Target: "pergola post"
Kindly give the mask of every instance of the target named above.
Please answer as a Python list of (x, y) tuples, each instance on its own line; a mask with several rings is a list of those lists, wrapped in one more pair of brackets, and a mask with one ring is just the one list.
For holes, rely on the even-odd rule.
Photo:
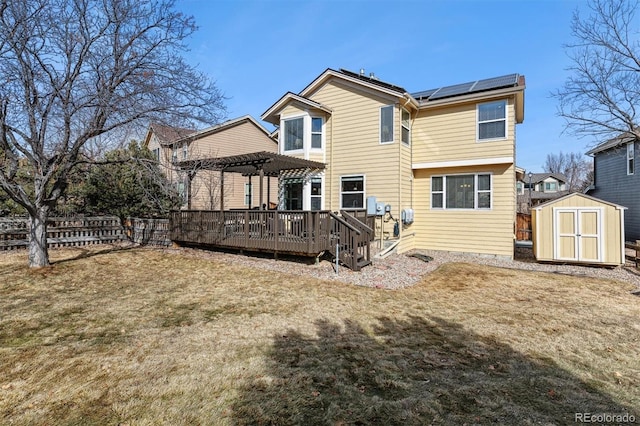
[(223, 213), (224, 209), (224, 170), (220, 170), (220, 209)]
[(249, 189), (248, 187), (249, 192), (249, 196), (248, 207), (250, 210), (252, 207), (252, 198), (253, 194), (252, 177), (250, 174), (248, 177)]
[(191, 211), (192, 205), (192, 181), (194, 176), (191, 172), (187, 172), (187, 186), (186, 190), (187, 204), (187, 209)]
[(263, 196), (263, 189), (264, 171), (262, 167), (259, 170), (259, 179), (260, 177), (259, 185), (259, 189), (260, 193), (259, 198), (260, 205), (259, 209), (264, 211)]

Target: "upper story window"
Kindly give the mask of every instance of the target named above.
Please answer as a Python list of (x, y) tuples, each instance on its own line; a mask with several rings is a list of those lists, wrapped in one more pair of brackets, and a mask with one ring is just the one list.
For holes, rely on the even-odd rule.
[(393, 122), (394, 108), (393, 104), (388, 106), (380, 107), (380, 143), (388, 143), (393, 142), (394, 138)]
[(492, 191), (491, 174), (472, 174), (470, 175), (457, 175), (433, 176), (431, 180), (431, 207), (434, 209), (491, 209)]
[(177, 148), (176, 146), (173, 146), (172, 151), (172, 162), (177, 162), (178, 155)]
[(304, 145), (303, 146), (304, 136), (304, 120), (302, 116), (298, 118), (290, 119), (284, 121), (284, 150), (289, 151), (302, 150)]
[(160, 159), (160, 148), (154, 148), (152, 152), (154, 157), (156, 161), (159, 161)]
[(182, 149), (182, 159), (187, 159), (188, 153), (188, 145), (185, 143), (184, 142)]
[(545, 182), (544, 185), (544, 191), (547, 192), (555, 192), (558, 190), (557, 186), (557, 182)]
[(360, 209), (364, 208), (364, 178), (363, 174), (358, 176), (345, 176), (341, 178), (341, 209)]
[(520, 195), (524, 194), (524, 186), (526, 185), (521, 182), (519, 180), (516, 184), (517, 194)]
[(635, 164), (634, 143), (630, 143), (626, 145), (627, 151), (627, 175), (632, 175), (634, 174)]
[(507, 101), (496, 101), (477, 105), (478, 126), (477, 133), (479, 141), (502, 139), (506, 138), (506, 129), (507, 127), (506, 112)]
[(322, 135), (323, 119), (318, 117), (311, 117), (311, 149), (322, 149)]
[(403, 109), (402, 112), (402, 121), (401, 119), (402, 132), (401, 139), (404, 144), (410, 145), (411, 141), (410, 113)]

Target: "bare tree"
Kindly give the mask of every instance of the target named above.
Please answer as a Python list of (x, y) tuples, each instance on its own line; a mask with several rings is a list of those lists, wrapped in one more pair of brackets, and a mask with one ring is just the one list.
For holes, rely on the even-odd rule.
[[(193, 122), (216, 123), (223, 113), (223, 96), (207, 77), (186, 63), (182, 56), (186, 50), (184, 42), (196, 29), (193, 19), (175, 11), (173, 0), (44, 0), (14, 1), (0, 0), (0, 172), (0, 187), (17, 203), (26, 209), (30, 218), (29, 266), (36, 267), (49, 265), (46, 237), (47, 218), (66, 188), (69, 174), (80, 163), (88, 159), (84, 149), (93, 141), (153, 120), (174, 125), (185, 125)], [(16, 179), (18, 162), (27, 162), (31, 180), (28, 189)]]
[(591, 182), (589, 179), (589, 174), (592, 169), (592, 163), (586, 159), (581, 153), (572, 152), (563, 154), (562, 150), (559, 154), (548, 154), (543, 168), (545, 172), (563, 174), (567, 179), (567, 190), (572, 191), (580, 191), (587, 187)]
[(559, 100), (559, 114), (567, 120), (567, 128), (579, 136), (593, 136), (600, 141), (626, 134), (640, 137), (640, 130), (638, 123), (637, 109), (640, 104), (640, 41), (637, 30), (640, 25), (636, 16), (638, 2), (633, 0), (593, 0), (588, 3), (589, 15), (585, 17), (575, 11), (571, 27), (574, 41), (565, 46), (572, 63), (569, 69), (572, 74), (561, 89), (554, 94)]

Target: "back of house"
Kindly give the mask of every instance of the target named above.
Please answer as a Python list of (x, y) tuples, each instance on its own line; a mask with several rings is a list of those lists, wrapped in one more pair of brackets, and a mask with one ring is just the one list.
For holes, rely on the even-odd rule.
[(399, 238), (398, 250), (429, 249), (512, 257), (516, 208), (515, 125), (524, 120), (524, 76), (514, 74), (411, 93), (402, 87), (382, 81), (372, 74), (327, 69), (299, 93), (288, 92), (265, 111), (261, 119), (278, 126), (278, 149), (280, 153), (326, 163), (324, 171), (301, 172), (281, 177), (281, 208), (312, 210), (355, 210), (367, 208), (367, 199), (372, 197), (387, 213), (380, 219), (377, 231)]

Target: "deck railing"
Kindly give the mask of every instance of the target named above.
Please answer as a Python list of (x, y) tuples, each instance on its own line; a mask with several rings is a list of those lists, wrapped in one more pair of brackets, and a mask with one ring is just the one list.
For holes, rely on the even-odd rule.
[(343, 212), (343, 217), (327, 211), (239, 210), (217, 211), (183, 210), (172, 212), (170, 218), (170, 239), (178, 243), (204, 245), (253, 251), (262, 251), (310, 256), (316, 256), (325, 251), (330, 252), (352, 270), (357, 270), (370, 263), (369, 242), (373, 240), (373, 230), (350, 214)]
[(257, 210), (206, 211), (184, 210), (171, 213), (171, 223), (170, 236), (173, 241), (251, 250), (308, 255), (317, 255), (327, 249), (331, 233), (328, 211), (289, 211)]

